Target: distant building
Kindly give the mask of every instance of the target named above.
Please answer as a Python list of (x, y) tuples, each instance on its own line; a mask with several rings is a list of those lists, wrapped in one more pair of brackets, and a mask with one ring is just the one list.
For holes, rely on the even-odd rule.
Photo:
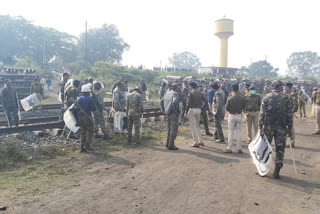
[(236, 78), (241, 76), (245, 76), (246, 75), (243, 71), (243, 70), (237, 68), (223, 67), (200, 67), (199, 69), (199, 73), (207, 73), (214, 77), (227, 78)]

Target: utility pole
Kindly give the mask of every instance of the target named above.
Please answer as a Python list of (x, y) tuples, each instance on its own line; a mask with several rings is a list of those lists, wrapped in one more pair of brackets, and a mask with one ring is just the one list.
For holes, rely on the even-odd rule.
[(85, 23), (85, 72), (88, 72), (87, 68), (87, 64), (88, 58), (86, 57), (88, 57), (87, 42), (87, 20)]
[(43, 46), (43, 54), (42, 58), (43, 57), (42, 61), (42, 65), (44, 68), (45, 60), (45, 52), (46, 42), (44, 39)]

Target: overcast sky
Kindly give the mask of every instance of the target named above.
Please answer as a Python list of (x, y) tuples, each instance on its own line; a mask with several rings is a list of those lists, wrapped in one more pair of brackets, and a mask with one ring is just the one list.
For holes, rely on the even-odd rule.
[(320, 1), (314, 0), (292, 0), (288, 1), (272, 0), (49, 0), (1, 0), (0, 14), (8, 14), (14, 16), (22, 16), (37, 25), (49, 27), (78, 36), (84, 29), (86, 19), (90, 27), (99, 27), (104, 23), (117, 25), (122, 37), (132, 47), (124, 55), (123, 64), (136, 66), (141, 64), (150, 67), (168, 64), (168, 59), (174, 52), (189, 51), (197, 55), (200, 59), (203, 66), (219, 66), (219, 39), (214, 35), (215, 21), (225, 16), (234, 20), (234, 29), (235, 33), (229, 40), (229, 67), (236, 67), (247, 66), (252, 61), (267, 59), (274, 67), (279, 67), (282, 73), (287, 69), (286, 60), (292, 52), (310, 50), (320, 52), (319, 40), (320, 36), (319, 24), (320, 16)]

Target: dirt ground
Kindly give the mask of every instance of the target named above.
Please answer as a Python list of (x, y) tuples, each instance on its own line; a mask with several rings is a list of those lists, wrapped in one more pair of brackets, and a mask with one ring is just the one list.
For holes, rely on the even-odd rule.
[[(181, 149), (177, 151), (168, 151), (163, 147), (166, 138), (162, 137), (158, 145), (144, 146), (118, 151), (110, 152), (107, 160), (97, 161), (83, 168), (84, 172), (79, 176), (71, 176), (64, 179), (58, 187), (42, 195), (33, 197), (20, 196), (19, 200), (11, 202), (7, 211), (2, 213), (76, 213), (106, 213), (111, 214), (126, 213), (145, 213), (149, 214), (158, 213), (176, 214), (181, 213), (200, 214), (225, 213), (229, 214), (238, 213), (319, 213), (320, 205), (320, 136), (314, 136), (310, 134), (314, 129), (314, 120), (297, 118), (295, 122), (296, 136), (296, 147), (294, 151), (298, 173), (294, 172), (290, 149), (286, 149), (284, 167), (281, 171), (281, 180), (272, 179), (272, 169), (266, 177), (259, 177), (253, 164), (246, 145), (244, 145), (244, 154), (226, 154), (222, 153), (226, 145), (214, 143), (212, 138), (205, 137), (205, 147), (199, 148), (191, 148), (192, 138), (188, 127), (181, 127), (175, 144)], [(225, 137), (227, 134), (225, 120), (223, 124)], [(243, 140), (245, 140), (246, 127), (243, 127)]]

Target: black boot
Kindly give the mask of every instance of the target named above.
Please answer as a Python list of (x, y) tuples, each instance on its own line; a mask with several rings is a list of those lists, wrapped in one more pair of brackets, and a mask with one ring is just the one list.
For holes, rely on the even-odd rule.
[(280, 179), (280, 174), (279, 176), (280, 170), (281, 168), (278, 166), (276, 166), (274, 170), (273, 177), (276, 179)]
[(81, 145), (80, 149), (80, 153), (86, 152), (86, 150), (84, 146), (85, 145)]
[(211, 134), (210, 131), (206, 131), (206, 135), (209, 136), (213, 136), (212, 132)]

